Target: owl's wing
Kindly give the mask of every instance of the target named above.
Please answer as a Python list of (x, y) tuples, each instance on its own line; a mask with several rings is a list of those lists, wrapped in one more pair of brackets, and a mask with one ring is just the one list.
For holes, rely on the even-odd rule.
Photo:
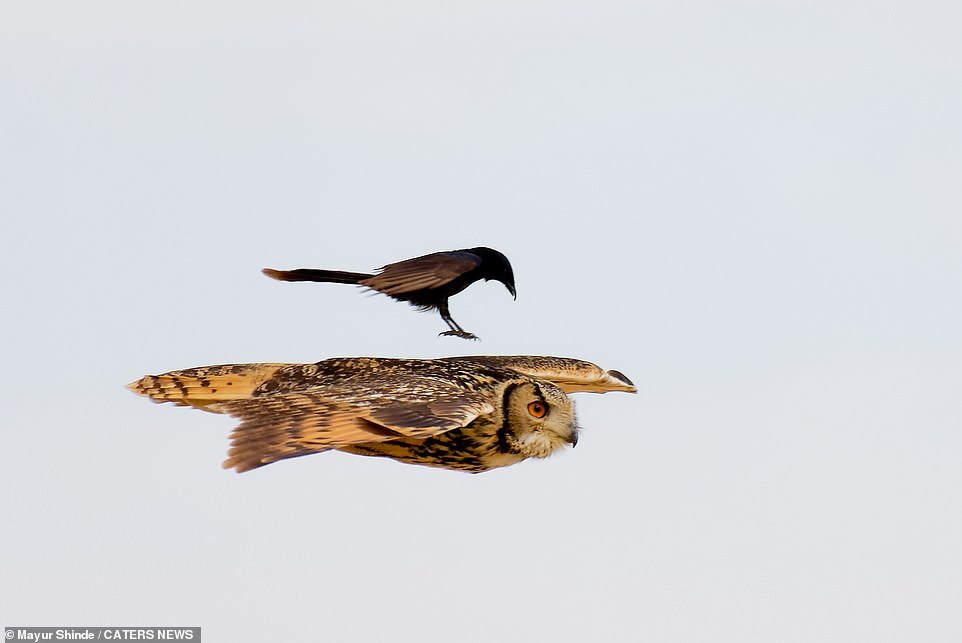
[(206, 410), (225, 413), (242, 420), (231, 434), (231, 447), (223, 467), (242, 472), (280, 460), (359, 443), (386, 441), (399, 438), (423, 438), (467, 425), (479, 416), (490, 413), (495, 409), (482, 395), (440, 382), (432, 382), (432, 391), (406, 390), (400, 384), (396, 390), (331, 390), (319, 389), (253, 397), (212, 404)]
[(593, 363), (578, 359), (546, 356), (467, 356), (461, 357), (445, 358), (449, 361), (466, 361), (509, 370), (552, 382), (566, 393), (581, 392), (589, 392), (602, 393), (616, 391), (636, 393), (637, 389), (625, 375), (615, 370), (605, 370)]
[(359, 283), (363, 285), (383, 293), (390, 295), (440, 287), (480, 266), (481, 259), (475, 255), (465, 252), (441, 252), (402, 261), (384, 266), (378, 274)]
[(258, 363), (254, 364), (234, 364), (198, 367), (170, 372), (154, 376), (148, 375), (126, 387), (139, 395), (143, 395), (158, 403), (168, 402), (181, 406), (190, 406), (205, 410), (213, 403), (246, 398), (250, 397), (259, 386), (272, 379), (280, 371), (299, 366), (290, 364), (276, 363)]

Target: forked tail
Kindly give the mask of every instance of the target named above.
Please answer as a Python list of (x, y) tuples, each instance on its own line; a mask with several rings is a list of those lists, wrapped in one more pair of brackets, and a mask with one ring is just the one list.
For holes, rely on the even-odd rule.
[(347, 284), (358, 284), (363, 280), (373, 277), (373, 274), (358, 273), (342, 271), (311, 269), (278, 270), (265, 268), (261, 271), (269, 277), (280, 281), (295, 282), (323, 282)]

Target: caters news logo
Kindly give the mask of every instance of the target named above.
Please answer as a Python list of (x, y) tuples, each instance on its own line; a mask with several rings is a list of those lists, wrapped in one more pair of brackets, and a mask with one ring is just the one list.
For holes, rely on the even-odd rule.
[(94, 640), (111, 641), (191, 641), (200, 639), (198, 628), (105, 628), (7, 628), (5, 632), (5, 639), (9, 641), (31, 641), (35, 642), (48, 641)]

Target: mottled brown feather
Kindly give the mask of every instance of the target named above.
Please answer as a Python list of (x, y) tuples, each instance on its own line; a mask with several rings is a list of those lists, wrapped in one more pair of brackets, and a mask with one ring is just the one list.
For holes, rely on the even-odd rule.
[[(195, 368), (177, 371), (158, 376), (146, 376), (128, 387), (158, 402), (167, 402), (230, 415), (242, 420), (232, 433), (229, 457), (224, 466), (246, 471), (278, 460), (360, 443), (368, 443), (406, 437), (421, 438), (467, 425), (480, 415), (489, 413), (494, 409), (480, 394), (465, 390), (454, 383), (410, 372), (393, 390), (380, 394), (375, 388), (383, 383), (384, 373), (377, 368), (382, 360), (341, 358), (337, 360), (337, 376), (319, 387), (305, 373), (318, 373), (315, 365), (260, 364)], [(278, 383), (278, 393), (269, 392), (274, 381)]]
[(204, 409), (211, 403), (250, 397), (259, 386), (270, 379), (284, 364), (270, 363), (238, 364), (201, 367), (171, 372), (155, 376), (149, 375), (127, 385), (128, 389), (145, 396), (158, 403), (167, 402), (182, 406), (191, 406)]
[(550, 381), (566, 393), (579, 392), (590, 392), (601, 393), (618, 391), (636, 393), (637, 389), (627, 377), (617, 371), (606, 371), (593, 363), (578, 359), (547, 356), (520, 356), (472, 356), (445, 358), (450, 361), (482, 364), (504, 369), (509, 369), (533, 377)]

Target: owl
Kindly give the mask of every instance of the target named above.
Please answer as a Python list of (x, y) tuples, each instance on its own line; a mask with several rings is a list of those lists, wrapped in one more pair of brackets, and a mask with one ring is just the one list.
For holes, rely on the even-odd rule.
[(511, 465), (529, 458), (543, 458), (578, 440), (578, 426), (569, 392), (637, 392), (626, 376), (578, 359), (540, 356), (467, 356), (436, 359), (334, 358), (311, 364), (260, 363), (201, 367), (144, 377), (127, 388), (156, 402), (166, 402), (229, 415), (241, 420), (231, 433), (231, 445), (224, 467), (243, 472), (285, 459), (333, 450), (394, 459), (401, 462), (476, 473)]

